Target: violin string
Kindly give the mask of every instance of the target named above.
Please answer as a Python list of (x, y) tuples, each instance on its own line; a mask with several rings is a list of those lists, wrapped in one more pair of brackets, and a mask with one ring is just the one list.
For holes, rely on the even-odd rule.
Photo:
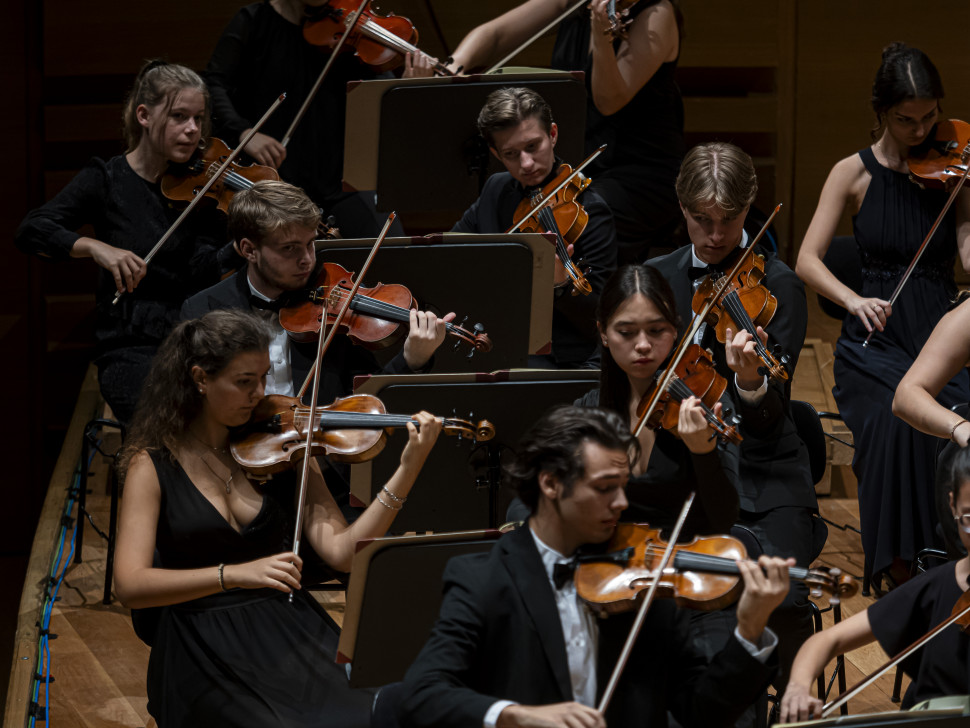
[[(697, 396), (681, 378), (675, 377), (669, 384), (668, 391), (680, 402), (691, 396)], [(711, 425), (720, 431), (720, 422), (712, 410), (701, 400), (700, 404), (706, 420)]]
[(548, 206), (544, 206), (538, 211), (537, 216), (541, 224), (550, 232), (554, 233), (557, 239), (556, 248), (561, 262), (572, 280), (578, 283), (581, 277), (572, 260), (569, 256), (566, 245), (551, 210)]
[(363, 34), (385, 46), (402, 54), (410, 52), (423, 53), (420, 49), (382, 27), (381, 25), (366, 18), (364, 22), (359, 24), (359, 29)]
[[(410, 310), (367, 296), (357, 293), (351, 305), (352, 310), (365, 314), (370, 313), (374, 315), (384, 314), (388, 316), (399, 316), (402, 323), (410, 318)], [(334, 295), (335, 303), (341, 303), (346, 300), (347, 292), (343, 287), (333, 286), (327, 296)], [(464, 329), (450, 322), (446, 322), (446, 330), (453, 332)], [(372, 308), (369, 312), (360, 308), (360, 304)]]
[(772, 364), (768, 360), (769, 354), (761, 342), (760, 337), (758, 337), (754, 324), (740, 300), (736, 292), (732, 291), (724, 296), (725, 307), (729, 309), (729, 313), (736, 323), (740, 324), (753, 338), (758, 356), (767, 363)]
[[(724, 565), (728, 562), (735, 562), (734, 558), (714, 555), (691, 551), (686, 549), (681, 549), (678, 553), (683, 554), (699, 568), (705, 563), (714, 566), (720, 566)], [(789, 567), (789, 575), (791, 579), (798, 580), (805, 580), (812, 574), (812, 570), (801, 567)], [(645, 555), (655, 556), (664, 554), (665, 546), (653, 546), (648, 544), (645, 548)]]

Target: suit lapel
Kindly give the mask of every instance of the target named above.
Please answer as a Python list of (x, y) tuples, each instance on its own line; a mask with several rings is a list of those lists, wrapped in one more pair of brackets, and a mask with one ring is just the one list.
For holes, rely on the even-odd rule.
[(687, 244), (673, 254), (678, 256), (675, 267), (676, 273), (669, 282), (673, 290), (677, 307), (677, 311), (683, 323), (681, 334), (688, 328), (693, 316), (691, 305), (693, 294), (693, 286), (688, 274), (688, 270), (692, 263), (691, 245)]
[(517, 588), (538, 635), (555, 680), (562, 694), (562, 700), (569, 701), (573, 699), (563, 632), (559, 615), (549, 581), (527, 523), (499, 542), (503, 547), (502, 559)]

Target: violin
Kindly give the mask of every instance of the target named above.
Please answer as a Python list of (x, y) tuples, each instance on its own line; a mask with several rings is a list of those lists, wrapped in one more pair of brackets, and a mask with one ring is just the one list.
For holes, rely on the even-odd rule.
[[(429, 56), (417, 47), (418, 35), (416, 28), (408, 18), (391, 13), (381, 14), (373, 10), (369, 2), (362, 11), (361, 16), (350, 30), (346, 43), (355, 49), (355, 54), (362, 62), (378, 71), (389, 71), (403, 64), (405, 54), (412, 53), (428, 57), (437, 75), (448, 76), (455, 75), (446, 65)], [(334, 49), (357, 8), (356, 0), (331, 0), (318, 8), (307, 8), (307, 15), (303, 30), (304, 39), (312, 45)]]
[[(228, 146), (218, 138), (212, 138), (200, 156), (195, 157), (184, 165), (173, 165), (163, 176), (161, 182), (161, 191), (167, 198), (177, 201), (190, 201), (195, 197), (210, 178), (232, 153)], [(220, 179), (215, 182), (205, 194), (215, 200), (218, 208), (225, 213), (235, 192), (251, 188), (255, 182), (266, 180), (280, 180), (277, 171), (271, 167), (256, 164), (244, 165), (233, 162)]]
[[(727, 380), (717, 372), (710, 354), (699, 345), (691, 344), (675, 367), (673, 376), (669, 381), (666, 391), (660, 396), (659, 403), (647, 420), (647, 426), (653, 429), (660, 427), (676, 434), (681, 401), (693, 395), (701, 399), (702, 410), (710, 428), (724, 440), (739, 444), (743, 439), (736, 428), (741, 418), (733, 416), (729, 425), (715, 413), (714, 407), (723, 395), (727, 385)], [(637, 409), (637, 418), (643, 417), (649, 403), (655, 395), (665, 372), (659, 372), (655, 377), (657, 383), (642, 397)]]
[(764, 257), (756, 254), (749, 256), (732, 278), (716, 271), (705, 277), (696, 288), (692, 301), (692, 310), (698, 314), (712, 299), (717, 301), (710, 309), (704, 322), (714, 327), (718, 342), (726, 342), (726, 329), (730, 327), (735, 331), (743, 330), (751, 334), (755, 345), (755, 352), (764, 364), (763, 373), (779, 381), (788, 381), (790, 372), (790, 358), (776, 345), (772, 351), (762, 344), (756, 330), (757, 326), (766, 327), (773, 317), (777, 307), (777, 299), (762, 282), (764, 278)]
[[(581, 555), (574, 577), (578, 595), (601, 616), (625, 612), (635, 608), (639, 597), (658, 578), (655, 568), (669, 544), (660, 538), (660, 529), (654, 529), (645, 524), (619, 524), (604, 553)], [(672, 564), (661, 573), (656, 595), (674, 599), (679, 606), (706, 611), (720, 609), (736, 601), (743, 588), (736, 561), (748, 558), (742, 542), (727, 536), (698, 537), (688, 543), (675, 545)], [(857, 581), (837, 569), (809, 569), (789, 567), (790, 580), (806, 582), (813, 597), (820, 597), (823, 592), (829, 594), (831, 603), (853, 596), (858, 588)]]
[[(348, 315), (341, 324), (347, 335), (355, 343), (373, 351), (390, 345), (401, 333), (400, 324), (410, 322), (410, 310), (417, 305), (408, 289), (403, 284), (378, 284), (374, 287), (362, 289), (351, 300)], [(332, 324), (352, 285), (353, 274), (336, 263), (323, 263), (316, 287), (307, 292), (306, 299), (280, 310), (279, 317), (280, 324), (295, 341), (316, 341), (324, 308), (327, 315), (327, 325)], [(447, 321), (446, 328), (448, 334), (457, 338), (456, 349), (463, 341), (471, 345), (470, 357), (477, 351), (490, 352), (492, 343), (482, 324), (476, 323), (471, 331)]]
[[(409, 415), (387, 414), (381, 401), (372, 395), (354, 395), (337, 399), (329, 405), (317, 407), (311, 424), (311, 409), (296, 398), (282, 395), (268, 395), (257, 404), (249, 424), (234, 436), (230, 444), (230, 452), (243, 469), (257, 477), (263, 477), (289, 469), (306, 455), (308, 435), (312, 429), (311, 456), (325, 455), (338, 462), (361, 463), (376, 457), (385, 447), (388, 429), (418, 423)], [(485, 419), (476, 423), (462, 419), (440, 418), (445, 434), (482, 442), (492, 439), (495, 434), (494, 426)]]
[(910, 180), (924, 188), (945, 188), (948, 182), (957, 180), (965, 172), (970, 161), (970, 124), (959, 120), (953, 119), (938, 122), (930, 136), (922, 144), (910, 150), (910, 156), (907, 161), (910, 171)]
[(520, 202), (514, 213), (513, 219), (520, 220), (508, 232), (517, 231), (555, 234), (557, 256), (564, 266), (573, 286), (572, 295), (588, 295), (593, 291), (585, 276), (576, 266), (568, 254), (567, 245), (574, 245), (587, 227), (589, 216), (577, 198), (593, 180), (579, 173), (569, 180), (574, 174), (573, 167), (565, 163), (560, 166), (555, 177), (541, 189), (535, 191)]

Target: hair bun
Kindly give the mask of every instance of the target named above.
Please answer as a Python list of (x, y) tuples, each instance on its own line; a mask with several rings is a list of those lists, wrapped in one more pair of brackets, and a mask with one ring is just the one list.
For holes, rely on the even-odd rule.
[(906, 43), (897, 41), (891, 43), (883, 49), (882, 56), (882, 61), (885, 62), (890, 60), (897, 56), (903, 54), (911, 48)]

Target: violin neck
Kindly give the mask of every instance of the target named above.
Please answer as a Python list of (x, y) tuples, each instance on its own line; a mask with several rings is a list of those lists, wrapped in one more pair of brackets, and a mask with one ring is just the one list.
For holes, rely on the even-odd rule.
[[(410, 322), (410, 310), (363, 295), (357, 293), (351, 302), (350, 309), (354, 312), (392, 322), (406, 324)], [(445, 326), (448, 333), (454, 333), (457, 327), (448, 321)]]
[(361, 23), (358, 23), (358, 28), (363, 35), (381, 45), (404, 55), (410, 52), (415, 53), (422, 53), (417, 47), (385, 29), (384, 27), (368, 18)]
[[(683, 550), (679, 550), (674, 557), (674, 568), (680, 570), (690, 570), (729, 575), (738, 575), (740, 571), (735, 560), (723, 557)], [(809, 570), (799, 567), (789, 567), (789, 576), (792, 581), (803, 581), (809, 577)]]
[(412, 422), (417, 423), (410, 415), (382, 414), (355, 412), (346, 412), (327, 410), (318, 411), (316, 419), (317, 426), (320, 430), (343, 429), (377, 429), (403, 427)]

